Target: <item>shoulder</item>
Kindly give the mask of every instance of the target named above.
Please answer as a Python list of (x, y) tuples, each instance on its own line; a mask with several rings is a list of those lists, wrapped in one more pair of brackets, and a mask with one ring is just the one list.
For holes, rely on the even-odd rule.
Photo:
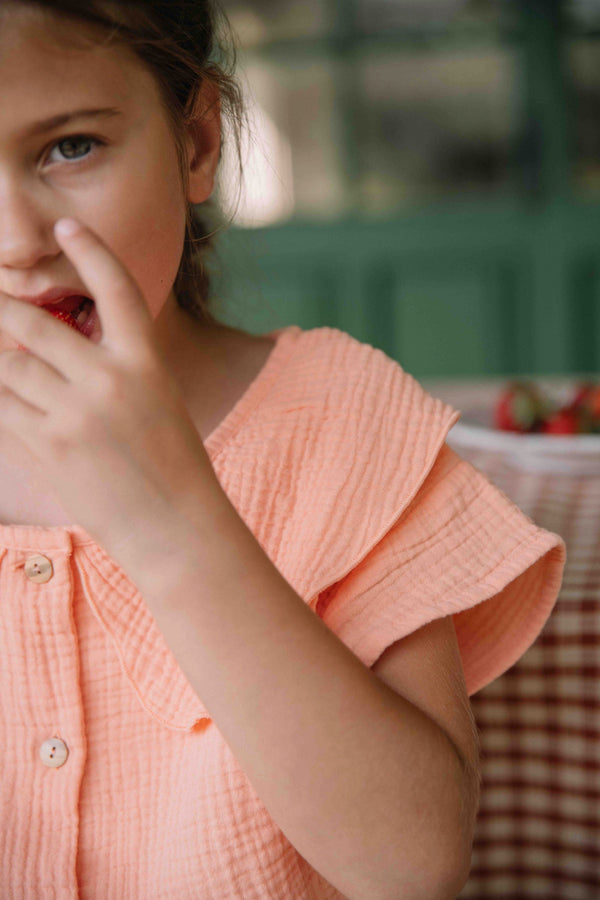
[(387, 356), (383, 351), (336, 328), (328, 327), (321, 327), (303, 331), (299, 329), (295, 330), (295, 343), (294, 362), (298, 370), (308, 375), (315, 372), (326, 376), (323, 386), (333, 383), (348, 384), (347, 378), (353, 384), (372, 378), (375, 373), (387, 379), (393, 378), (397, 381), (407, 375), (401, 367), (399, 363)]
[[(453, 408), (427, 393), (421, 385), (383, 352), (334, 328), (285, 329), (283, 353), (280, 335), (275, 352), (282, 352), (281, 364), (273, 366), (258, 402), (216, 461), (217, 472), (233, 503), (261, 542), (286, 569), (287, 576), (301, 594), (311, 591), (312, 575), (331, 583), (342, 576), (379, 541), (415, 496), (433, 466), (449, 430), (460, 415)], [(307, 557), (313, 561), (311, 570), (306, 567)]]
[(324, 327), (307, 330), (294, 326), (277, 333), (277, 340), (251, 404), (246, 407), (246, 416), (230, 445), (230, 462), (237, 455), (252, 454), (257, 471), (265, 467), (279, 467), (278, 457), (284, 457), (295, 478), (313, 477), (317, 465), (321, 477), (333, 486), (344, 481), (344, 472), (368, 477), (372, 492), (380, 482), (386, 483), (388, 474), (396, 473), (393, 483), (421, 481), (437, 455), (449, 429), (461, 415), (448, 404), (428, 393), (415, 378), (382, 351), (335, 328)]
[(399, 432), (427, 427), (429, 431), (459, 417), (449, 405), (431, 396), (397, 361), (392, 359), (381, 350), (361, 341), (342, 331), (331, 327), (321, 327), (304, 331), (298, 328), (286, 330), (290, 340), (289, 353), (274, 388), (265, 399), (265, 412), (277, 413), (282, 409), (296, 409), (303, 420), (312, 416), (323, 416), (323, 427), (332, 430), (344, 423), (359, 426), (353, 433), (357, 438), (363, 430), (369, 430), (386, 421)]

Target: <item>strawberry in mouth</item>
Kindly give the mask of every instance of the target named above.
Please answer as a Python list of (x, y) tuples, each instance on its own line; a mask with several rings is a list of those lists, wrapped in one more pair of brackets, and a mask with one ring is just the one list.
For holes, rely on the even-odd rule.
[[(42, 307), (54, 317), (70, 326), (86, 337), (90, 337), (98, 320), (95, 302), (90, 298), (82, 296), (78, 297), (72, 296), (62, 300), (57, 303)], [(28, 349), (19, 344), (19, 349)]]
[[(75, 328), (87, 337), (91, 332), (91, 328), (86, 327), (92, 324), (92, 314), (95, 310), (95, 305), (92, 299), (85, 297), (71, 297), (53, 306), (43, 307), (55, 317)], [(64, 303), (67, 308), (60, 308)], [(77, 302), (77, 306), (73, 307), (74, 302)]]

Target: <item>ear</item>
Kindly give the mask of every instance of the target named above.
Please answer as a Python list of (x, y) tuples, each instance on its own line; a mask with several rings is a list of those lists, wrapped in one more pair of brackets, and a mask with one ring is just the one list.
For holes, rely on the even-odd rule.
[(209, 198), (213, 190), (221, 146), (221, 124), (219, 87), (206, 78), (198, 93), (192, 116), (186, 126), (187, 133), (189, 189), (187, 201), (194, 204), (203, 202)]

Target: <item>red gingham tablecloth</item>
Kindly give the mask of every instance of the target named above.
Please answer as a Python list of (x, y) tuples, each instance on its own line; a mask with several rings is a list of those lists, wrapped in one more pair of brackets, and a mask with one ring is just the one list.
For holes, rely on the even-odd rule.
[[(600, 475), (546, 471), (537, 471), (529, 464), (521, 468), (518, 456), (465, 444), (456, 425), (447, 437), (449, 445), (482, 472), (540, 526), (563, 536), (568, 550), (562, 588), (556, 605), (538, 640), (509, 671), (471, 698), (481, 738), (483, 783), (470, 877), (459, 898), (522, 900), (535, 897), (547, 900), (598, 900), (600, 896)], [(423, 382), (428, 390), (467, 414), (467, 399), (454, 383)], [(478, 387), (472, 383), (470, 394), (489, 400), (491, 391), (499, 382), (486, 382)]]

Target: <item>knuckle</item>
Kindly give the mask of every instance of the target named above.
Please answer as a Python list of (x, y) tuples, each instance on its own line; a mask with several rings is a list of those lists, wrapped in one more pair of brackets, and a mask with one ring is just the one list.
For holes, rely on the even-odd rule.
[(102, 404), (109, 402), (117, 397), (119, 393), (119, 385), (120, 381), (119, 374), (112, 368), (102, 366), (98, 366), (81, 383), (81, 387), (87, 399), (87, 405), (91, 401), (92, 407), (96, 402)]
[(13, 407), (14, 395), (12, 391), (8, 388), (0, 384), (0, 412), (5, 413)]
[(94, 432), (97, 428), (93, 412), (86, 407), (82, 408), (74, 404), (70, 411), (58, 417), (49, 417), (46, 426), (46, 440), (51, 447), (56, 459), (60, 459), (67, 468), (70, 462), (81, 452), (81, 441), (95, 442)]
[(25, 361), (23, 352), (17, 350), (4, 351), (0, 356), (0, 366), (4, 375), (8, 381), (13, 381), (19, 378), (22, 374)]
[(59, 421), (55, 421), (53, 417), (49, 417), (45, 424), (45, 439), (49, 447), (51, 447), (56, 458), (61, 460), (65, 466), (68, 466), (70, 454), (73, 450), (75, 434), (74, 421), (72, 417), (64, 416)]
[(115, 369), (101, 369), (96, 376), (95, 392), (97, 397), (102, 404), (111, 404), (116, 401), (122, 395), (120, 374)]
[(52, 319), (49, 313), (43, 311), (38, 307), (28, 306), (20, 323), (21, 327), (20, 332), (20, 342), (28, 347), (36, 339), (46, 339), (48, 335), (48, 324)]

